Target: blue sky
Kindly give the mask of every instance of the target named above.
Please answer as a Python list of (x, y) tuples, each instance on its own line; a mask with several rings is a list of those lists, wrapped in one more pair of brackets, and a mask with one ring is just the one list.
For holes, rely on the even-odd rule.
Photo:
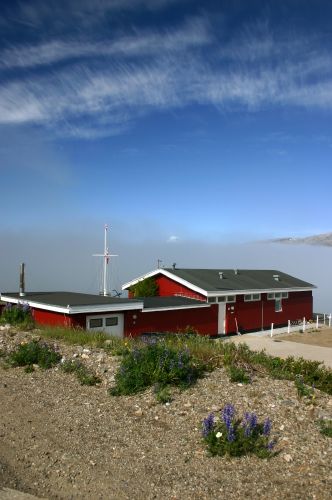
[(0, 234), (12, 242), (6, 249), (10, 261), (16, 235), (24, 235), (24, 243), (34, 242), (36, 257), (44, 236), (55, 240), (50, 250), (71, 248), (69, 234), (79, 240), (88, 234), (95, 241), (105, 222), (114, 226), (114, 240), (140, 245), (148, 241), (161, 246), (180, 242), (203, 243), (240, 242), (288, 235), (302, 236), (331, 230), (331, 206), (330, 202), (332, 135), (332, 39), (330, 26), (332, 5), (328, 0), (251, 1), (131, 0), (48, 0), (2, 2), (0, 17), (0, 192), (2, 212)]

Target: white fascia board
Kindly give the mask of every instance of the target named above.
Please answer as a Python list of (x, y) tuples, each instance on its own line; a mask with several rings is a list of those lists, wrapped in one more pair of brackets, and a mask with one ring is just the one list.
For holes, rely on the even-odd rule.
[(295, 292), (310, 291), (317, 287), (308, 287), (298, 288), (292, 287), (294, 288), (283, 288), (263, 289), (259, 289), (237, 290), (230, 290), (221, 292), (219, 291), (211, 291), (207, 292), (207, 297), (223, 296), (234, 295), (243, 295), (255, 293), (260, 293), (260, 294), (264, 293)]
[(177, 310), (191, 309), (202, 308), (207, 308), (214, 304), (210, 304), (204, 303), (201, 305), (196, 305), (181, 306), (171, 307), (164, 307), (147, 309), (143, 309), (142, 311), (143, 313), (156, 312), (168, 311)]
[(150, 272), (122, 285), (122, 290), (128, 289), (130, 287), (137, 284), (138, 282), (142, 281), (147, 278), (151, 277), (161, 272), (163, 270), (159, 269), (156, 269), (158, 270), (150, 271)]
[(88, 306), (74, 306), (70, 307), (70, 305), (66, 307), (46, 304), (35, 302), (28, 300), (24, 300), (24, 297), (17, 298), (5, 296), (1, 295), (1, 300), (12, 303), (24, 303), (29, 305), (30, 307), (43, 310), (68, 314), (93, 313), (107, 312), (143, 309), (143, 303), (142, 301), (131, 304), (128, 303), (124, 304), (107, 304)]
[(181, 278), (166, 270), (161, 268), (150, 272), (132, 281), (127, 283), (122, 286), (122, 290), (126, 289), (131, 286), (137, 284), (138, 282), (150, 277), (154, 276), (157, 274), (161, 274), (182, 285), (202, 295), (207, 296), (207, 291)]

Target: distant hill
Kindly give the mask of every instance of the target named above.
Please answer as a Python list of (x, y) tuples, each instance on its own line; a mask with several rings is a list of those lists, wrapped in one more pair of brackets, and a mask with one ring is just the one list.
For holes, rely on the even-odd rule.
[(304, 244), (311, 245), (328, 246), (332, 246), (332, 232), (328, 232), (330, 233), (325, 233), (306, 237), (302, 238), (292, 237), (286, 237), (269, 240), (270, 242), (286, 244)]

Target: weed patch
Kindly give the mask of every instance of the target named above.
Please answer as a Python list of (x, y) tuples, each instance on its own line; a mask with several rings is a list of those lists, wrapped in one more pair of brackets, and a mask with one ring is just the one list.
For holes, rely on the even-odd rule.
[(295, 380), (295, 387), (296, 387), (299, 398), (304, 398), (308, 399), (311, 403), (314, 402), (315, 397), (315, 393), (314, 388), (312, 385), (311, 387), (305, 384), (302, 376), (300, 375), (296, 375)]
[(9, 354), (8, 358), (8, 362), (13, 366), (31, 366), (35, 364), (44, 369), (48, 369), (52, 367), (58, 363), (61, 359), (61, 355), (52, 349), (46, 344), (38, 342), (34, 340), (28, 343), (21, 344), (16, 350)]
[(92, 386), (97, 384), (101, 382), (100, 378), (95, 375), (88, 370), (84, 365), (84, 364), (79, 361), (75, 360), (65, 361), (61, 366), (62, 370), (66, 373), (75, 373), (81, 385), (85, 385)]
[(320, 433), (325, 436), (328, 437), (332, 438), (332, 420), (329, 419), (325, 420), (326, 419), (321, 419), (319, 422), (320, 429)]
[(238, 383), (249, 384), (251, 381), (250, 375), (242, 368), (234, 365), (230, 365), (227, 370), (230, 378), (230, 381), (234, 383)]

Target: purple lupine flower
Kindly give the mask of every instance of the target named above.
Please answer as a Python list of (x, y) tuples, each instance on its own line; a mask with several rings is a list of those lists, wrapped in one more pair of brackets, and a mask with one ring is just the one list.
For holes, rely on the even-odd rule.
[(246, 412), (244, 415), (244, 419), (242, 423), (243, 428), (244, 426), (244, 431), (245, 437), (249, 437), (251, 435), (257, 424), (257, 415), (254, 413)]
[(212, 430), (214, 426), (215, 422), (215, 418), (214, 413), (210, 413), (203, 421), (202, 428), (203, 426), (202, 433), (204, 437), (207, 437), (208, 435)]
[(228, 430), (232, 422), (232, 420), (235, 414), (235, 409), (233, 405), (231, 404), (226, 404), (222, 411), (222, 418)]
[(277, 441), (273, 440), (269, 442), (267, 446), (267, 448), (269, 451), (273, 451), (272, 450), (274, 447), (276, 443), (276, 442)]
[(264, 436), (268, 436), (270, 433), (272, 425), (270, 419), (267, 417), (264, 422), (263, 427), (263, 434)]
[(229, 442), (233, 442), (235, 439), (235, 435), (234, 428), (233, 424), (230, 424), (228, 428), (228, 433), (227, 438)]

